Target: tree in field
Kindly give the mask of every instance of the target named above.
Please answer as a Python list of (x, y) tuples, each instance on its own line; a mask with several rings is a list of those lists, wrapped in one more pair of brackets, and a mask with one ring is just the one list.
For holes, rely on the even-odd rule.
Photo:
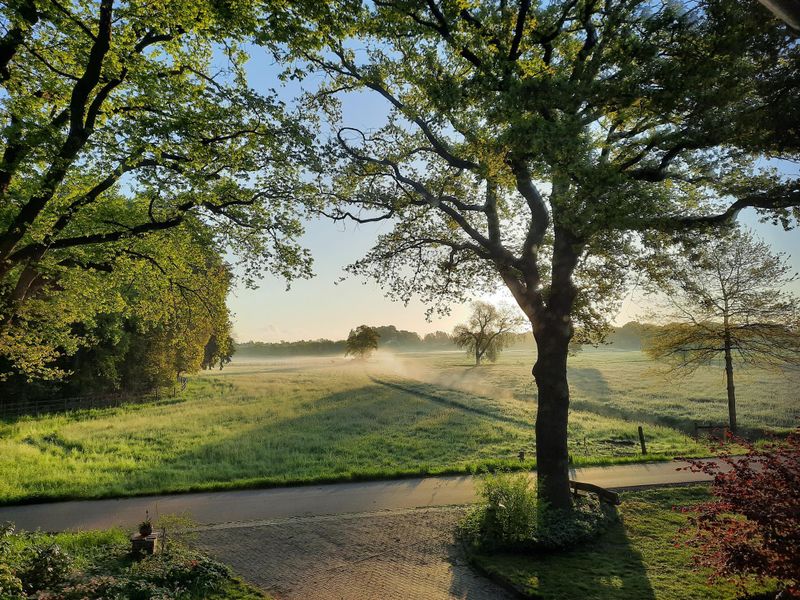
[(355, 329), (350, 331), (346, 344), (345, 356), (353, 356), (362, 359), (368, 358), (378, 347), (378, 342), (380, 336), (375, 329), (365, 325), (361, 325)]
[(523, 324), (523, 319), (514, 313), (513, 309), (505, 307), (499, 309), (490, 303), (482, 302), (475, 302), (468, 322), (455, 327), (452, 337), (456, 345), (465, 349), (468, 355), (474, 357), (476, 366), (481, 364), (484, 359), (494, 363), (500, 352), (515, 340), (515, 331)]
[(800, 365), (800, 314), (797, 307), (800, 299), (785, 290), (785, 286), (796, 279), (797, 275), (792, 273), (786, 256), (770, 252), (769, 246), (746, 231), (736, 231), (730, 235), (698, 245), (692, 253), (673, 254), (654, 265), (654, 287), (666, 297), (668, 311), (662, 318), (668, 322), (648, 339), (645, 349), (651, 357), (668, 361), (676, 371), (693, 372), (697, 367), (722, 357), (725, 365), (730, 430), (735, 433), (737, 428), (734, 370), (734, 362), (781, 368)]
[[(569, 404), (566, 357), (577, 328), (588, 340), (601, 338), (623, 291), (631, 263), (651, 236), (666, 244), (732, 223), (743, 208), (756, 207), (789, 224), (798, 213), (800, 184), (757, 169), (756, 159), (773, 140), (752, 124), (766, 122), (773, 109), (797, 95), (796, 76), (800, 50), (792, 33), (758, 4), (707, 0), (693, 3), (595, 0), (520, 1), (383, 0), (363, 4), (357, 25), (358, 51), (332, 40), (328, 52), (306, 55), (311, 65), (329, 76), (328, 83), (314, 99), (335, 120), (341, 116), (336, 98), (351, 91), (367, 91), (386, 102), (385, 125), (363, 130), (343, 122), (323, 156), (330, 161), (318, 184), (331, 203), (324, 212), (334, 219), (389, 220), (394, 226), (350, 272), (379, 279), (392, 297), (405, 301), (415, 295), (440, 308), (505, 284), (530, 322), (538, 353), (533, 372), (539, 393), (536, 426), (538, 492), (554, 508), (570, 507), (567, 432)], [(769, 148), (778, 156), (789, 156), (795, 149)]]
[(258, 13), (251, 5), (203, 0), (165, 0), (156, 4), (141, 0), (111, 0), (63, 2), (52, 0), (16, 0), (0, 5), (0, 287), (0, 351), (11, 357), (16, 370), (36, 369), (51, 358), (43, 332), (24, 328), (24, 303), (59, 293), (84, 271), (101, 272), (113, 269), (118, 258), (148, 260), (134, 244), (143, 237), (173, 229), (193, 218), (213, 227), (215, 244), (236, 249), (249, 281), (265, 270), (290, 278), (309, 274), (309, 257), (293, 241), (300, 232), (297, 167), (311, 137), (273, 93), (258, 94), (248, 86), (243, 67), (247, 57), (242, 44), (256, 35), (265, 46), (275, 47), (292, 35), (303, 38), (296, 15), (309, 7), (310, 18), (322, 10), (303, 2), (259, 4)]

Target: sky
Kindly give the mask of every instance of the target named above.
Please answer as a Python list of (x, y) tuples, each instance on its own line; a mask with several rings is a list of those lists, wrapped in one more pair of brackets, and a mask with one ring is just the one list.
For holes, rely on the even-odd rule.
[[(234, 337), (241, 342), (252, 340), (270, 342), (325, 338), (344, 339), (350, 330), (362, 324), (374, 326), (391, 325), (423, 334), (438, 330), (450, 331), (469, 316), (469, 304), (452, 306), (450, 315), (425, 321), (426, 306), (415, 300), (404, 306), (385, 297), (378, 282), (351, 277), (339, 282), (344, 273), (343, 268), (364, 255), (379, 234), (389, 232), (390, 223), (357, 224), (316, 220), (306, 223), (306, 233), (300, 241), (314, 256), (314, 277), (309, 280), (294, 281), (287, 292), (285, 281), (271, 276), (261, 280), (257, 289), (247, 289), (240, 282), (234, 286), (228, 303), (233, 315)], [(792, 267), (800, 272), (800, 231), (785, 232), (779, 227), (759, 223), (754, 211), (743, 211), (739, 221), (751, 228), (777, 251), (790, 254)], [(378, 126), (386, 112), (385, 101), (369, 93), (346, 98), (343, 108), (344, 124), (365, 128)], [(253, 86), (262, 91), (275, 86), (277, 69), (262, 49), (253, 48), (247, 70)], [(649, 306), (641, 291), (631, 290), (614, 322), (621, 325), (643, 315)], [(280, 90), (281, 96), (289, 100), (300, 91), (300, 84), (294, 83)], [(483, 300), (512, 303), (510, 295), (504, 289)], [(781, 167), (786, 173), (798, 175), (798, 165)], [(800, 281), (794, 290), (800, 293)]]

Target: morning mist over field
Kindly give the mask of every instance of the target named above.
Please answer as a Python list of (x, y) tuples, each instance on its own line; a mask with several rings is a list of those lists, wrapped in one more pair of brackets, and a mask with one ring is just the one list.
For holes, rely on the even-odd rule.
[(0, 600), (800, 600), (800, 0), (8, 0), (0, 3)]

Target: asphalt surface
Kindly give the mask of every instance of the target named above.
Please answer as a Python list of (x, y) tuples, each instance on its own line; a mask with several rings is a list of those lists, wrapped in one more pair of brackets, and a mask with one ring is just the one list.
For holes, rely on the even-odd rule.
[[(276, 521), (290, 518), (415, 509), (469, 504), (475, 500), (474, 482), (471, 476), (449, 476), (411, 479), (295, 487), (150, 496), (133, 498), (62, 502), (0, 507), (0, 522), (12, 521), (19, 529), (49, 531), (100, 529), (116, 526), (132, 528), (144, 519), (146, 510), (155, 521), (160, 515), (186, 515), (203, 527), (235, 522)], [(577, 469), (570, 474), (572, 479), (612, 489), (709, 481), (708, 475), (678, 469), (686, 464), (675, 461)]]

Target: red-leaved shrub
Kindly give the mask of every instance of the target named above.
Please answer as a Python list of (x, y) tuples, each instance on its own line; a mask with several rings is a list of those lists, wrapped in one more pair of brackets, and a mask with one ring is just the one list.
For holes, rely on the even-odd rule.
[(800, 598), (800, 427), (783, 441), (773, 442), (757, 450), (749, 441), (733, 437), (732, 441), (748, 450), (745, 456), (733, 456), (722, 448), (716, 461), (688, 460), (691, 471), (707, 473), (714, 476), (711, 500), (682, 510), (691, 514), (689, 526), (684, 530), (691, 533), (687, 544), (697, 550), (694, 557), (696, 565), (711, 568), (711, 579), (725, 578), (736, 582), (742, 587), (747, 579), (763, 582), (774, 577), (782, 587), (779, 597), (784, 598)]

